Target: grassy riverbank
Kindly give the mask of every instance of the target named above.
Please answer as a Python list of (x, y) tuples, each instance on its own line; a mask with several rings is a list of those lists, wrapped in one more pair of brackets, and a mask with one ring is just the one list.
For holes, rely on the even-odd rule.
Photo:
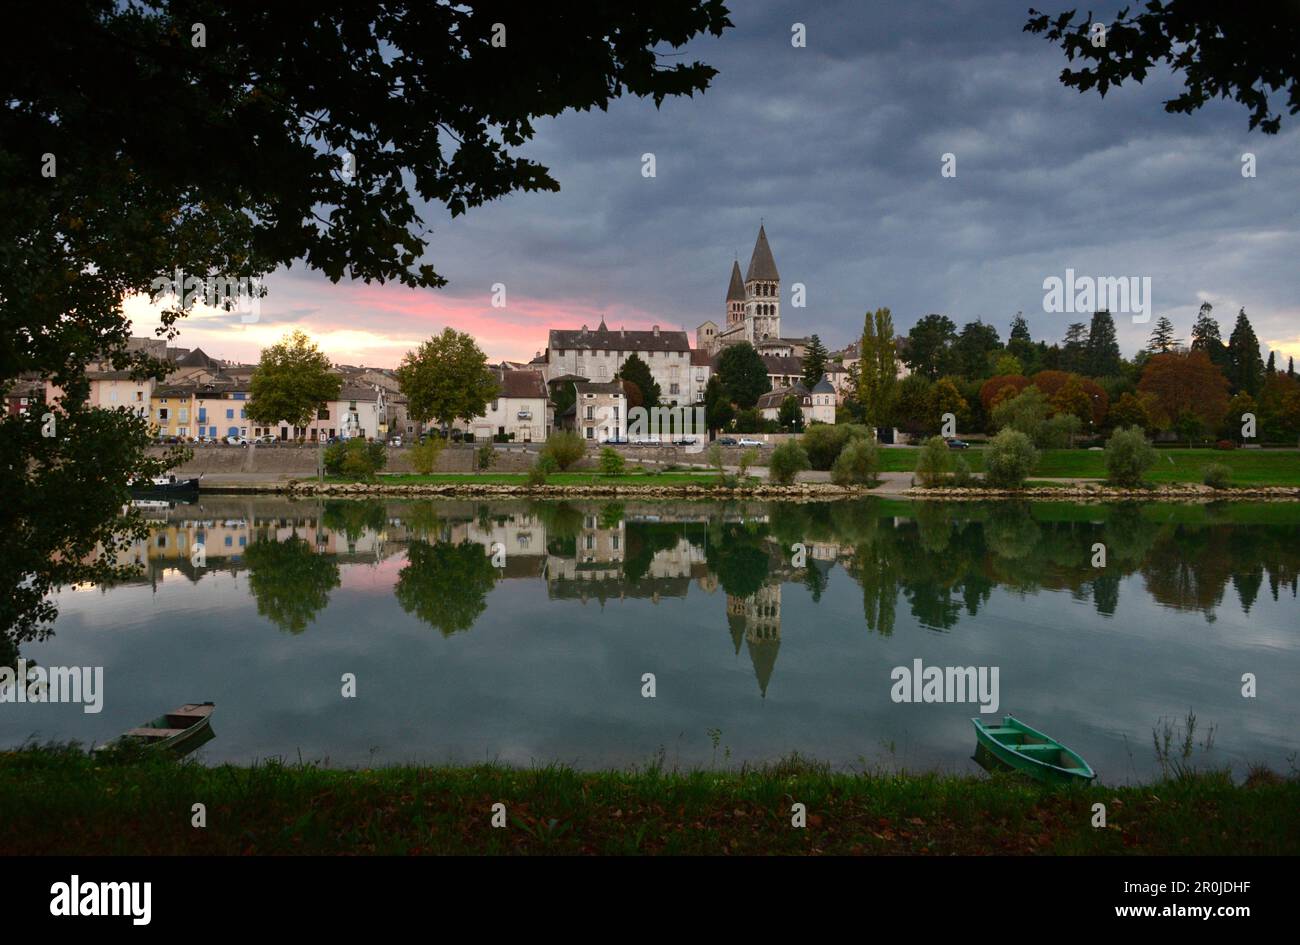
[[(1156, 463), (1145, 476), (1148, 481), (1159, 484), (1174, 483), (1201, 483), (1203, 467), (1212, 464), (1222, 464), (1232, 470), (1232, 484), (1239, 486), (1300, 486), (1300, 450), (1230, 450), (1169, 448), (1158, 450)], [(1041, 450), (1040, 460), (1031, 478), (1072, 478), (1105, 479), (1107, 473), (1104, 450)], [(914, 471), (919, 450), (912, 447), (880, 449), (882, 472), (907, 472)], [(972, 448), (952, 455), (964, 456), (973, 472), (984, 472), (984, 448)]]
[[(451, 768), (403, 767), (350, 771), (271, 763), (248, 768), (160, 762), (107, 764), (72, 750), (30, 750), (0, 753), (0, 852), (8, 854), (414, 854), (593, 853), (744, 854), (1279, 854), (1300, 852), (1300, 781), (1262, 774), (1236, 786), (1225, 775), (1205, 774), (1139, 787), (1096, 787), (1051, 791), (1006, 774), (992, 778), (842, 774), (797, 760), (743, 772), (583, 772), (554, 767), (522, 770), (498, 766)], [(207, 826), (198, 829), (191, 824), (194, 803), (206, 804)], [(807, 827), (792, 827), (791, 806), (806, 804)], [(1107, 827), (1092, 827), (1093, 803), (1106, 804)], [(506, 827), (492, 828), (493, 804), (506, 804)]]

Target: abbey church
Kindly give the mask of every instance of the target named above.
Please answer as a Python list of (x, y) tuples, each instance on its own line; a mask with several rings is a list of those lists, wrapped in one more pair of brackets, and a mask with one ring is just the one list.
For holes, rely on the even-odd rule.
[(802, 338), (783, 339), (781, 335), (781, 303), (780, 276), (764, 228), (761, 224), (747, 270), (742, 278), (738, 260), (733, 263), (725, 299), (726, 314), (724, 326), (708, 320), (697, 328), (696, 347), (714, 355), (726, 346), (747, 341), (762, 353), (786, 357), (801, 357), (807, 340)]

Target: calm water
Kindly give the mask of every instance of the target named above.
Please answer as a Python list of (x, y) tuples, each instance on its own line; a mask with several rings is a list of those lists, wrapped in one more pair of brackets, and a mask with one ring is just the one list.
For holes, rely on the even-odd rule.
[[(1151, 733), (1160, 720), (1197, 715), (1195, 763), (1244, 770), (1257, 761), (1286, 772), (1295, 761), (1300, 710), (1299, 507), (968, 505), (597, 502), (326, 502), (220, 496), (151, 513), (155, 531), (126, 556), (144, 565), (137, 582), (64, 591), (53, 637), (20, 650), (43, 665), (104, 666), (105, 709), (89, 716), (79, 706), (0, 704), (0, 746), (34, 737), (102, 742), (183, 701), (215, 700), (215, 738), (200, 753), (209, 762), (280, 756), (343, 764), (497, 760), (521, 764), (559, 761), (587, 767), (644, 763), (658, 757), (685, 767), (771, 759), (796, 751), (837, 764), (974, 771), (971, 704), (901, 704), (890, 699), (894, 666), (998, 666), (1001, 706), (1078, 749), (1108, 782), (1146, 780), (1158, 772)], [(1242, 673), (1258, 676), (1258, 697), (1242, 698)], [(356, 674), (357, 698), (340, 695), (344, 673)], [(656, 698), (641, 696), (645, 673), (655, 674)], [(1107, 567), (1091, 566), (1097, 542), (1106, 545)], [(207, 555), (202, 568), (189, 560), (200, 540)]]

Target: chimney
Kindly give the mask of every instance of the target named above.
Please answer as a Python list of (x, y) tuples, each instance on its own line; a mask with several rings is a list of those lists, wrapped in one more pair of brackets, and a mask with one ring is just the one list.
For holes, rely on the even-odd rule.
[(657, 324), (652, 326), (653, 336), (658, 337), (659, 335), (659, 327)]

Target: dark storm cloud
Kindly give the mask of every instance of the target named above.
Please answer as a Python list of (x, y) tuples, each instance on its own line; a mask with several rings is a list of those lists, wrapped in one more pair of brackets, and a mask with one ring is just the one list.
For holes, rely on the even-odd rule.
[[(734, 2), (735, 30), (693, 44), (678, 55), (714, 64), (720, 73), (705, 95), (663, 104), (623, 99), (605, 113), (569, 113), (544, 124), (524, 153), (548, 166), (564, 188), (560, 194), (514, 195), (453, 222), (434, 212), (430, 259), (452, 283), (438, 297), (486, 300), (494, 282), (506, 283), (513, 299), (532, 302), (575, 325), (596, 316), (694, 327), (705, 318), (720, 320), (732, 254), (745, 266), (763, 217), (786, 289), (783, 334), (819, 332), (834, 347), (858, 334), (864, 310), (889, 305), (901, 331), (929, 312), (994, 322), (1004, 335), (1011, 315), (1023, 309), (1036, 336), (1058, 341), (1073, 315), (1044, 313), (1042, 281), (1073, 267), (1080, 275), (1152, 277), (1155, 315), (1170, 314), (1185, 338), (1199, 302), (1210, 299), (1227, 332), (1238, 307), (1246, 305), (1262, 341), (1300, 353), (1300, 310), (1294, 296), (1300, 126), (1288, 120), (1277, 137), (1247, 132), (1247, 112), (1232, 103), (1214, 103), (1192, 116), (1165, 115), (1161, 105), (1181, 84), (1165, 72), (1101, 98), (1064, 88), (1057, 79), (1065, 61), (1057, 48), (1023, 30), (1028, 3), (768, 3)], [(336, 322), (331, 287), (321, 279), (319, 292), (294, 302), (323, 309), (322, 320)], [(1150, 330), (1117, 318), (1123, 347), (1131, 355)], [(539, 326), (513, 350), (492, 353), (515, 356), (545, 345)], [(808, 308), (792, 309), (787, 288), (795, 281), (808, 285)], [(1258, 179), (1241, 177), (1241, 154), (1257, 154)], [(806, 24), (808, 48), (790, 46), (793, 23)], [(944, 152), (956, 155), (956, 179), (939, 176)], [(657, 177), (641, 176), (641, 155), (655, 154)]]

